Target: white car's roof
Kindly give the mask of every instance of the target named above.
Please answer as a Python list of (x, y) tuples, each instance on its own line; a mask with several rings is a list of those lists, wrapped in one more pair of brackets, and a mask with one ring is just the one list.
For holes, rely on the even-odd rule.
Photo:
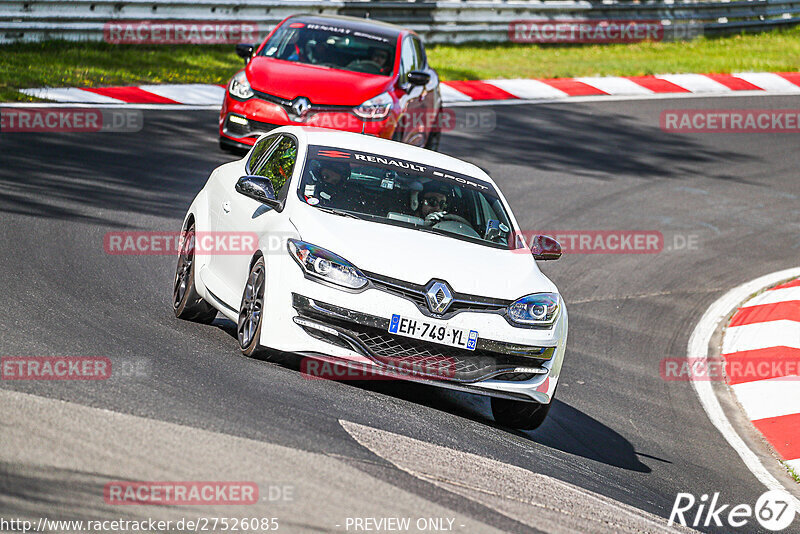
[(409, 161), (452, 171), (483, 180), (495, 185), (494, 181), (480, 168), (472, 164), (459, 159), (436, 152), (389, 140), (367, 135), (330, 129), (295, 126), (285, 126), (270, 132), (277, 133), (283, 131), (290, 132), (310, 145), (330, 146), (338, 148), (349, 149), (403, 159)]

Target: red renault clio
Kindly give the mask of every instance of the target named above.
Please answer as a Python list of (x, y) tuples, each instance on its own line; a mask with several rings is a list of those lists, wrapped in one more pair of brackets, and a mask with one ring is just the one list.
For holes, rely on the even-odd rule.
[(229, 150), (246, 150), (252, 146), (258, 136), (279, 126), (300, 124), (368, 134), (437, 150), (441, 129), (437, 127), (441, 105), (438, 75), (428, 64), (421, 40), (414, 32), (386, 23), (350, 17), (313, 15), (294, 15), (282, 21), (260, 45), (237, 44), (237, 53), (245, 59), (247, 66), (230, 80), (219, 119), (220, 147)]

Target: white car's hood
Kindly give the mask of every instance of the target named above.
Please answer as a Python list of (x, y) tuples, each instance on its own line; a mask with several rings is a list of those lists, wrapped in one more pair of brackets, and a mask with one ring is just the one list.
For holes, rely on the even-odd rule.
[(530, 254), (485, 246), (445, 236), (390, 225), (358, 220), (326, 213), (302, 204), (289, 217), (303, 240), (326, 249), (344, 258), (362, 270), (417, 284), (425, 284), (433, 278), (448, 282), (455, 292), (511, 300), (536, 292), (557, 292), (555, 285), (540, 272), (535, 261)]

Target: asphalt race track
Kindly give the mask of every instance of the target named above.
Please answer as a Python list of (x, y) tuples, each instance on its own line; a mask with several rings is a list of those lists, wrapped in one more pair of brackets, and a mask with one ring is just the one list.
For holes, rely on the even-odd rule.
[[(664, 250), (655, 254), (566, 254), (560, 261), (540, 264), (564, 294), (571, 320), (567, 354), (556, 403), (543, 427), (527, 434), (495, 426), (483, 398), (391, 381), (347, 383), (305, 379), (291, 356), (272, 362), (247, 359), (239, 354), (231, 323), (201, 326), (174, 319), (170, 304), (174, 256), (112, 256), (103, 251), (104, 234), (120, 230), (178, 230), (185, 210), (213, 168), (232, 157), (217, 149), (216, 111), (144, 111), (144, 130), (134, 134), (0, 134), (0, 266), (3, 304), (0, 314), (0, 354), (20, 356), (108, 356), (123, 372), (106, 381), (62, 382), (0, 381), (0, 509), (4, 516), (68, 518), (149, 515), (164, 511), (107, 505), (102, 498), (102, 485), (111, 480), (257, 480), (264, 494), (268, 485), (292, 486), (294, 498), (265, 503), (264, 512), (280, 518), (287, 531), (345, 531), (346, 517), (453, 516), (456, 532), (557, 531), (560, 502), (551, 502), (553, 509), (512, 509), (496, 499), (509, 494), (504, 476), (481, 477), (480, 490), (468, 491), (417, 472), (408, 462), (427, 457), (434, 472), (438, 458), (466, 481), (484, 459), (520, 467), (658, 516), (663, 526), (679, 491), (699, 495), (720, 492), (725, 503), (754, 503), (765, 490), (709, 421), (690, 383), (661, 379), (658, 364), (665, 357), (685, 357), (689, 334), (705, 309), (726, 290), (762, 274), (797, 266), (800, 249), (800, 139), (795, 133), (669, 134), (658, 128), (661, 110), (681, 108), (798, 108), (798, 96), (660, 100), (477, 107), (497, 113), (495, 130), (445, 133), (440, 150), (485, 167), (502, 188), (523, 228), (541, 230), (654, 230), (664, 234)], [(599, 531), (596, 506), (590, 503), (568, 531)], [(220, 515), (219, 511), (183, 508), (183, 516)], [(468, 454), (450, 457), (444, 447)]]

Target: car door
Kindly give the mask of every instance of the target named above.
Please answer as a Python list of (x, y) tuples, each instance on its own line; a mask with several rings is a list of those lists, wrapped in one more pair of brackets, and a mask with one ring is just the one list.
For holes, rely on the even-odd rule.
[[(219, 230), (243, 238), (251, 237), (255, 233), (262, 241), (268, 236), (270, 231), (280, 227), (283, 215), (275, 209), (243, 195), (235, 191), (237, 177), (226, 184), (222, 210), (219, 219)], [(296, 162), (298, 145), (295, 137), (288, 134), (275, 136), (258, 156), (251, 161), (246, 169), (249, 174), (269, 178), (279, 200), (285, 202)], [(217, 254), (215, 273), (227, 287), (229, 294), (235, 296), (235, 302), (228, 302), (237, 309), (249, 270), (252, 253), (242, 250), (237, 253)]]
[[(216, 236), (230, 228), (229, 214), (234, 196), (229, 193), (239, 178), (243, 174), (241, 162), (232, 162), (222, 166), (216, 170), (207, 184), (210, 228), (198, 228), (199, 238)], [(216, 254), (213, 245), (213, 241), (209, 241), (212, 245), (212, 250), (202, 250), (202, 253), (208, 255), (207, 261), (200, 273), (204, 283), (214, 297), (228, 304), (237, 301), (238, 297), (224, 281), (221, 276), (227, 259), (221, 254)], [(244, 165), (244, 174), (250, 173), (249, 169), (259, 161), (277, 140), (278, 134), (262, 138), (257, 141)], [(228, 225), (224, 229), (221, 225)]]
[[(426, 72), (430, 75), (430, 79), (424, 88), (422, 96), (422, 104), (429, 119), (429, 125), (433, 128), (441, 129), (441, 124), (434, 122), (434, 120), (441, 107), (438, 73), (428, 64), (424, 47), (420, 39), (415, 36), (411, 37), (419, 63), (418, 70), (422, 70)], [(426, 136), (431, 132), (426, 132)]]
[(426, 100), (428, 91), (426, 86), (412, 86), (407, 79), (408, 72), (421, 69), (423, 59), (419, 54), (420, 49), (415, 44), (413, 36), (406, 36), (403, 40), (401, 48), (401, 59), (398, 84), (405, 94), (401, 97), (402, 111), (399, 124), (394, 139), (417, 146), (423, 146), (426, 138)]

